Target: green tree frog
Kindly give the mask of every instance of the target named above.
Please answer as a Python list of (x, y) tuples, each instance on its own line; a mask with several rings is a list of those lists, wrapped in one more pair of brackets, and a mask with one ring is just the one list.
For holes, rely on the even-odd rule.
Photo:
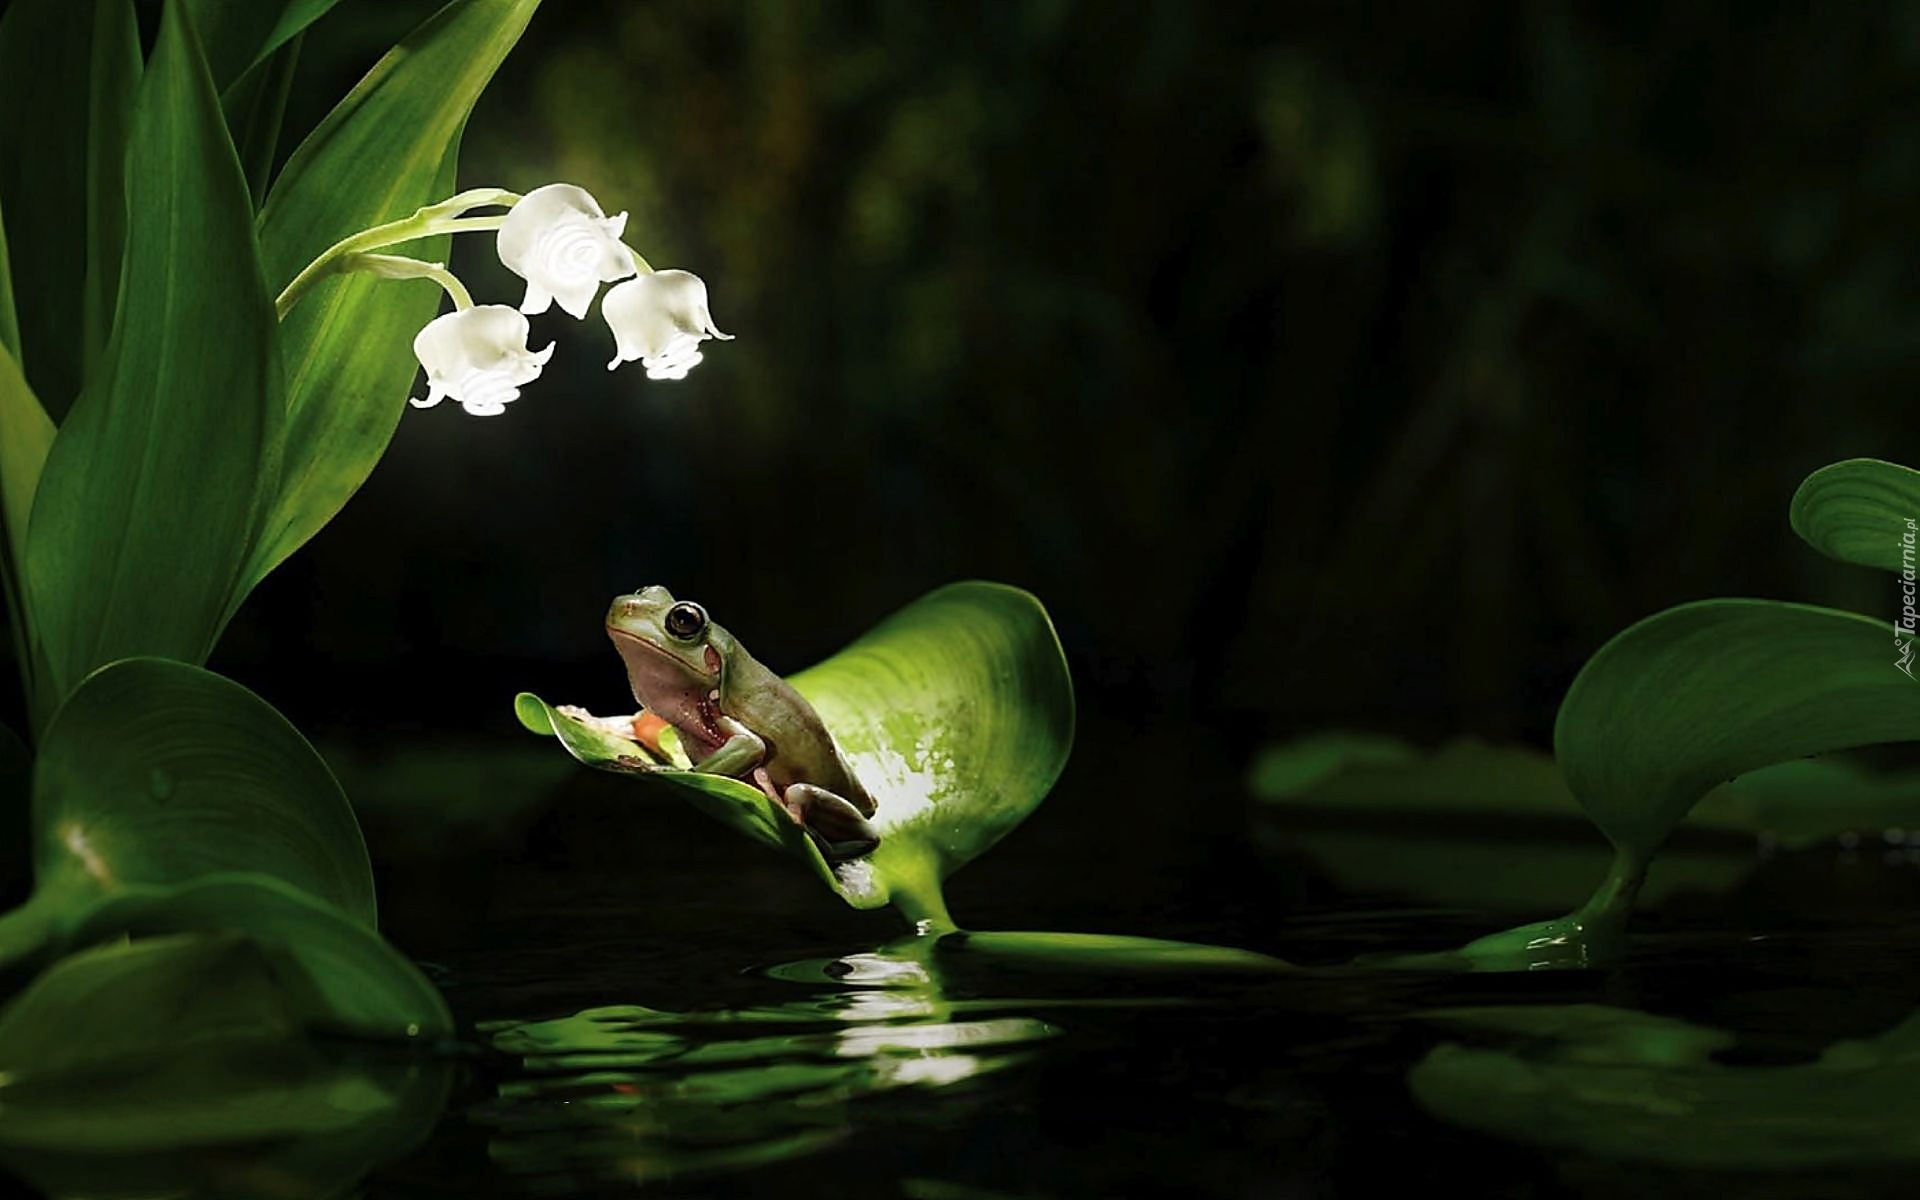
[(646, 742), (649, 722), (664, 722), (676, 731), (695, 771), (740, 778), (758, 787), (813, 837), (830, 861), (871, 853), (881, 838), (869, 820), (877, 803), (851, 771), (813, 706), (787, 682), (754, 658), (698, 604), (677, 599), (664, 587), (654, 586), (614, 598), (605, 625), (625, 664), (634, 697), (644, 708), (633, 720), (635, 735)]

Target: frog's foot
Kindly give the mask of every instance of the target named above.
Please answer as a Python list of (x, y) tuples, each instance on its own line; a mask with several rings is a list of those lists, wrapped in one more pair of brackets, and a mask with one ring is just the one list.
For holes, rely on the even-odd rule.
[(789, 784), (782, 794), (772, 782), (764, 767), (754, 771), (754, 781), (783, 808), (792, 820), (810, 834), (830, 863), (860, 857), (874, 851), (881, 839), (879, 833), (854, 805), (840, 795), (814, 785), (800, 782)]
[(636, 736), (640, 716), (600, 717), (577, 705), (556, 705), (553, 710), (558, 714), (602, 732), (631, 741), (638, 740), (645, 744), (645, 740)]

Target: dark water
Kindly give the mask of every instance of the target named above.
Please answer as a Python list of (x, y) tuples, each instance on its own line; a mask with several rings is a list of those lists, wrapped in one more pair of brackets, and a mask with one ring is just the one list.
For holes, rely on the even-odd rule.
[[(1024, 827), (949, 882), (953, 913), (966, 928), (1123, 934), (1238, 947), (1288, 959), (1298, 969), (1256, 974), (1126, 969), (1082, 954), (1012, 960), (974, 943), (943, 941), (930, 953), (880, 952), (906, 932), (893, 913), (850, 911), (800, 866), (729, 834), (668, 795), (559, 763), (484, 764), (483, 779), (421, 804), (421, 771), (396, 773), (398, 800), (352, 778), (376, 863), (385, 932), (432, 974), (457, 1015), (463, 1039), (432, 1071), (410, 1068), (409, 1103), (381, 1129), (307, 1147), (196, 1152), (136, 1173), (102, 1160), (68, 1195), (307, 1197), (316, 1177), (365, 1197), (862, 1196), (938, 1200), (1050, 1197), (1370, 1197), (1447, 1189), (1478, 1197), (1909, 1197), (1920, 1150), (1920, 1051), (1884, 1038), (1872, 1071), (1807, 1070), (1834, 1043), (1894, 1030), (1920, 1006), (1920, 866), (1903, 843), (1777, 853), (1727, 837), (1675, 847), (1688, 872), (1635, 925), (1629, 958), (1609, 970), (1475, 976), (1355, 967), (1360, 956), (1443, 950), (1521, 921), (1562, 913), (1600, 871), (1604, 849), (1584, 823), (1370, 829), (1328, 841), (1252, 829), (1231, 784), (1179, 791), (1189, 772), (1088, 754)], [(1634, 1029), (1551, 1052), (1573, 1090), (1504, 1093), (1512, 1138), (1434, 1116), (1410, 1091), (1409, 1072), (1448, 1042), (1506, 1050), (1529, 1039), (1447, 1023), (1435, 1010), (1595, 1004), (1730, 1032), (1704, 1074), (1673, 1063), (1677, 1041)], [(1508, 912), (1446, 899), (1449, 893), (1492, 894), (1454, 864), (1509, 860), (1554, 870), (1513, 873), (1543, 894)], [(1599, 1152), (1563, 1135), (1594, 1099), (1629, 1117)], [(1662, 1165), (1696, 1137), (1727, 1169)], [(1632, 1060), (1583, 1094), (1583, 1063), (1615, 1067)]]
[[(443, 1116), (423, 1146), (368, 1177), (367, 1196), (898, 1196), (934, 1200), (1058, 1196), (1346, 1197), (1447, 1186), (1478, 1196), (1910, 1196), (1911, 1177), (1899, 1164), (1757, 1172), (1651, 1166), (1487, 1137), (1434, 1119), (1411, 1099), (1406, 1072), (1436, 1045), (1458, 1037), (1422, 1014), (1456, 1005), (1608, 1004), (1735, 1030), (1741, 1041), (1723, 1060), (1748, 1065), (1804, 1063), (1837, 1039), (1871, 1036), (1906, 1018), (1920, 998), (1909, 866), (1827, 849), (1755, 862), (1753, 874), (1728, 896), (1692, 896), (1638, 923), (1631, 958), (1615, 970), (1470, 977), (1345, 966), (1364, 953), (1441, 949), (1515, 922), (1513, 916), (1334, 893), (1308, 863), (1256, 859), (1243, 835), (1164, 840), (1158, 856), (1117, 840), (1104, 852), (1079, 823), (1042, 823), (953, 880), (954, 912), (967, 927), (1083, 929), (1212, 942), (1279, 954), (1306, 969), (1266, 978), (1100, 972), (935, 956), (934, 972), (862, 956), (901, 932), (891, 914), (848, 912), (794, 866), (677, 812), (634, 825), (634, 812), (596, 784), (587, 797), (523, 830), (515, 862), (387, 863), (388, 924), (430, 966), (480, 1052), (465, 1063)], [(801, 960), (840, 961), (827, 973), (763, 969)]]

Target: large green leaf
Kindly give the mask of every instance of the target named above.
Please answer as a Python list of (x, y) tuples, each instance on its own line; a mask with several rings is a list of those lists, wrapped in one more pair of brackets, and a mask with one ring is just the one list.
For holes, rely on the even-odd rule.
[(1721, 599), (1688, 604), (1648, 617), (1612, 639), (1582, 669), (1563, 702), (1555, 726), (1556, 757), (1572, 794), (1615, 847), (1615, 865), (1587, 904), (1570, 916), (1482, 938), (1461, 951), (1467, 964), (1499, 970), (1582, 965), (1614, 953), (1651, 856), (1677, 824), (1715, 785), (1757, 768), (1808, 756), (1878, 743), (1920, 740), (1920, 691), (1898, 666), (1891, 626), (1850, 613), (1771, 600)]
[(1582, 1005), (1458, 1010), (1432, 1014), (1447, 1024), (1484, 1036), (1504, 1034), (1520, 1041), (1513, 1049), (1444, 1043), (1413, 1068), (1408, 1082), (1418, 1103), (1445, 1120), (1490, 1134), (1620, 1160), (1753, 1172), (1920, 1161), (1920, 1103), (1911, 1082), (1920, 1057), (1914, 1018), (1876, 1038), (1835, 1044), (1812, 1064), (1773, 1067), (1725, 1066), (1711, 1057), (1734, 1042), (1732, 1035), (1649, 1014)]
[[(452, 192), (459, 139), (470, 110), (537, 6), (538, 0), (454, 0), (383, 59), (299, 147), (271, 191), (260, 218), (264, 261), (275, 288), (281, 288), (329, 246), (358, 231), (405, 215)], [(256, 582), (318, 531), (364, 482), (392, 437), (417, 368), (410, 346), (414, 336), (436, 313), (442, 294), (432, 282), (383, 280), (362, 274), (330, 278), (305, 297), (280, 327), (288, 384), (289, 440), (282, 482), (248, 575)], [(444, 237), (414, 248), (423, 257), (444, 257)]]
[(364, 922), (275, 876), (254, 872), (212, 872), (172, 886), (132, 885), (119, 888), (90, 907), (68, 937), (75, 946), (182, 932), (241, 931), (256, 940), (287, 981), (282, 989), (299, 1007), (303, 1028), (340, 1036), (398, 1042), (451, 1037), (452, 1019), (439, 994), (411, 963)]
[(1831, 557), (1850, 562), (1895, 571), (1914, 566), (1920, 551), (1920, 478), (1920, 472), (1879, 459), (1860, 458), (1829, 465), (1808, 476), (1797, 490), (1790, 508), (1792, 527), (1807, 542)]
[[(444, 1102), (447, 1072), (434, 1064), (355, 1051), (340, 1036), (409, 1037), (408, 1028), (446, 1031), (445, 1008), (415, 970), (372, 933), (326, 906), (265, 877), (238, 876), (108, 902), (119, 911), (148, 904), (150, 921), (120, 922), (121, 937), (80, 951), (48, 968), (0, 1016), (0, 1156), (55, 1195), (233, 1194), (236, 1182), (251, 1195), (266, 1178), (279, 1194), (332, 1195), (371, 1165), (420, 1137)], [(370, 1025), (361, 1020), (373, 1006), (364, 994), (348, 997), (352, 1012), (338, 1006), (351, 987), (379, 994), (388, 1011)]]
[(1555, 751), (1568, 785), (1587, 812), (1618, 848), (1642, 858), (1649, 856), (1694, 804), (1716, 784), (1762, 766), (1863, 745), (1920, 739), (1920, 689), (1899, 669), (1890, 625), (1854, 614), (1782, 602), (1728, 599), (1686, 604), (1641, 621), (1607, 643), (1580, 672), (1562, 705), (1555, 726)]
[(35, 772), (32, 810), (36, 892), (28, 908), (64, 922), (101, 894), (134, 885), (173, 885), (210, 872), (251, 871), (271, 875), (336, 906), (368, 928), (375, 923), (373, 886), (364, 844), (350, 807), (326, 766), (301, 735), (271, 707), (242, 686), (211, 672), (168, 660), (136, 659), (114, 663), (89, 677), (58, 712), (46, 731)]
[(116, 659), (145, 653), (201, 662), (221, 630), (251, 546), (258, 500), (272, 481), (283, 415), (273, 348), (274, 318), (255, 255), (248, 196), (206, 69), (180, 4), (169, 4), (137, 103), (128, 175), (130, 229), (119, 317), (102, 371), (70, 413), (47, 459), (28, 534), (28, 598), (56, 688), (63, 694), (91, 669)]
[(0, 200), (10, 232), (9, 263), (14, 294), (34, 300), (18, 308), (20, 360), (34, 387), (55, 417), (63, 416), (91, 375), (88, 366), (107, 334), (113, 309), (126, 201), (122, 172), (133, 89), (140, 70), (138, 34), (131, 0), (14, 0), (0, 15), (0, 171)]
[(1074, 731), (1072, 686), (1054, 629), (1038, 599), (1018, 588), (968, 581), (937, 590), (898, 612), (835, 656), (790, 678), (813, 705), (879, 807), (874, 822), (883, 840), (873, 855), (829, 867), (809, 838), (765, 794), (743, 781), (656, 766), (640, 746), (522, 694), (516, 708), (524, 724), (535, 732), (556, 734), (576, 758), (605, 770), (642, 773), (672, 783), (689, 800), (745, 834), (803, 857), (848, 903), (867, 909), (893, 901), (910, 919), (950, 928), (939, 885), (946, 876), (993, 844), (1040, 803), (1065, 764)]

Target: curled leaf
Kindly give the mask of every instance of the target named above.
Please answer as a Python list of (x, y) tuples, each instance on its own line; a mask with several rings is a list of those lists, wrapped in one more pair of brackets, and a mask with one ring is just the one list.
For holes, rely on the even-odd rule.
[(1913, 548), (1911, 523), (1920, 519), (1920, 471), (1879, 459), (1859, 458), (1832, 464), (1813, 473), (1801, 484), (1791, 502), (1790, 517), (1794, 530), (1815, 549), (1842, 561), (1894, 571), (1912, 563), (1903, 561), (1903, 549)]
[(610, 730), (608, 723), (554, 707), (527, 693), (515, 702), (522, 723), (534, 732), (555, 734), (577, 759), (604, 770), (653, 776), (678, 788), (685, 799), (750, 837), (800, 856), (851, 905), (866, 909), (893, 902), (912, 920), (950, 928), (940, 889), (941, 880), (997, 841), (1039, 804), (1065, 764), (1075, 726), (1072, 688), (1058, 640), (1040, 601), (1018, 588), (978, 581), (950, 585), (917, 600), (829, 659), (789, 678), (815, 708), (861, 781), (878, 802), (879, 848), (867, 857), (829, 865), (807, 835), (769, 798), (749, 783), (665, 765), (637, 741)]

